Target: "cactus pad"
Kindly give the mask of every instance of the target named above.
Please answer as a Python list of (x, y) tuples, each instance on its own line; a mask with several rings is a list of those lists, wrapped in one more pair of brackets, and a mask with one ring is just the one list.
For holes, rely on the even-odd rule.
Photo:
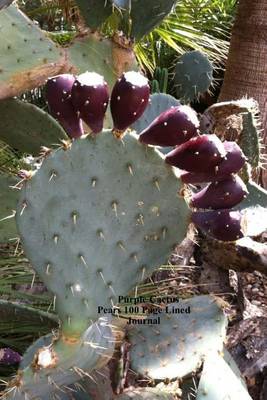
[(222, 311), (212, 297), (203, 295), (194, 297), (186, 300), (181, 300), (181, 303), (174, 303), (168, 306), (170, 311), (174, 305), (175, 309), (182, 308), (186, 309), (190, 306), (190, 313), (171, 314), (165, 313), (160, 314), (161, 324), (156, 326), (150, 325), (145, 325), (135, 326), (129, 333), (132, 346), (130, 351), (131, 365), (133, 370), (152, 379), (179, 378), (185, 377), (200, 366), (203, 358), (212, 351), (221, 351), (226, 333), (227, 320)]
[(233, 400), (239, 399), (246, 400), (252, 400), (243, 383), (236, 375), (232, 370), (228, 364), (221, 355), (215, 352), (212, 354), (210, 354), (204, 363), (204, 366), (198, 388), (196, 400), (222, 400), (226, 399)]
[[(46, 396), (53, 393), (56, 388), (69, 385), (77, 381), (79, 377), (86, 376), (86, 372), (100, 367), (106, 364), (113, 353), (114, 349), (114, 341), (113, 334), (107, 319), (100, 318), (97, 322), (90, 326), (84, 333), (79, 340), (73, 342), (69, 342), (63, 337), (56, 338), (51, 345), (40, 347), (41, 343), (40, 338), (38, 341), (38, 350), (33, 355), (32, 362), (20, 372), (19, 376), (15, 378), (15, 384), (14, 389), (16, 392), (15, 400), (25, 399), (25, 392), (31, 398)], [(10, 397), (13, 398), (12, 381), (10, 382)], [(49, 342), (49, 337), (44, 340)]]
[(112, 5), (110, 1), (111, 0), (76, 0), (76, 2), (86, 23), (91, 29), (95, 29), (99, 27), (106, 19), (112, 12)]
[(146, 147), (138, 142), (136, 135), (128, 134), (122, 141), (113, 137), (111, 131), (104, 131), (95, 138), (89, 137), (76, 140), (68, 150), (60, 149), (48, 156), (32, 179), (25, 182), (17, 209), (17, 222), (25, 252), (46, 285), (56, 295), (56, 307), (63, 324), (64, 334), (83, 331), (90, 321), (98, 319), (98, 305), (111, 308), (117, 303), (118, 295), (123, 295), (133, 288), (156, 267), (164, 263), (171, 253), (173, 246), (184, 238), (189, 220), (189, 211), (183, 199), (178, 196), (180, 184), (173, 169), (165, 165), (161, 155), (155, 149)]
[(0, 100), (0, 113), (1, 117), (0, 122), (0, 138), (5, 142), (15, 149), (28, 154), (37, 155), (39, 154), (41, 146), (49, 146), (60, 142), (60, 139), (67, 139), (67, 136), (64, 131), (54, 118), (53, 118), (47, 113), (34, 105), (15, 99)]
[(206, 92), (209, 88), (212, 82), (213, 67), (208, 58), (203, 54), (196, 50), (189, 52), (185, 53), (179, 60), (176, 66), (175, 73), (175, 82), (177, 97), (185, 102), (189, 102), (194, 100), (198, 98), (200, 94)]
[(17, 236), (17, 230), (14, 217), (13, 219), (12, 215), (14, 216), (14, 210), (16, 209), (16, 205), (19, 197), (19, 191), (10, 188), (10, 186), (14, 186), (18, 183), (17, 179), (13, 177), (5, 175), (0, 175), (0, 185), (1, 189), (0, 194), (0, 243), (3, 243)]
[(1, 33), (0, 54), (0, 99), (18, 95), (24, 91), (41, 85), (49, 75), (51, 76), (55, 75), (61, 71), (65, 61), (64, 52), (57, 48), (55, 44), (29, 19), (14, 5), (12, 5), (0, 12), (0, 29)]
[(177, 397), (169, 393), (164, 392), (156, 388), (136, 388), (132, 390), (130, 389), (128, 390), (124, 393), (116, 397), (117, 400), (169, 400), (173, 400)]

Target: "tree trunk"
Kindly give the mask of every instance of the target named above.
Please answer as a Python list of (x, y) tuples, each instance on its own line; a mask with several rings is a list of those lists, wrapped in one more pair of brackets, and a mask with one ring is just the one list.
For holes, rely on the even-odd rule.
[[(229, 56), (227, 63), (225, 77), (219, 99), (219, 101), (224, 101), (238, 99), (245, 96), (252, 97), (258, 101), (261, 113), (263, 132), (262, 134), (265, 145), (264, 151), (266, 154), (267, 142), (267, 0), (240, 0), (232, 33)], [(262, 182), (267, 188), (267, 171), (263, 171), (262, 176)]]

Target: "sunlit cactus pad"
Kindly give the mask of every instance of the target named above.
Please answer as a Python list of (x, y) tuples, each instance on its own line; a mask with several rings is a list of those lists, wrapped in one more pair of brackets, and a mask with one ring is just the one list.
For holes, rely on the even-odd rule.
[(165, 164), (160, 153), (139, 143), (135, 135), (129, 134), (122, 140), (115, 139), (110, 131), (104, 131), (96, 137), (88, 137), (76, 140), (68, 150), (59, 149), (46, 158), (41, 167), (31, 180), (26, 181), (17, 207), (17, 222), (24, 249), (34, 267), (47, 286), (56, 295), (56, 307), (63, 324), (64, 332), (81, 331), (92, 321), (99, 317), (98, 306), (112, 307), (117, 301), (119, 295), (124, 295), (138, 284), (157, 267), (164, 263), (172, 251), (174, 245), (184, 239), (189, 219), (189, 212), (186, 204), (179, 194), (181, 187), (173, 168)]
[(170, 314), (164, 313), (160, 314), (161, 321), (161, 325), (145, 325), (135, 326), (130, 332), (130, 340), (132, 347), (130, 352), (131, 366), (133, 370), (152, 379), (181, 378), (186, 376), (200, 367), (204, 357), (211, 352), (221, 351), (226, 334), (227, 319), (223, 312), (212, 297), (203, 295), (204, 296), (198, 296), (169, 305), (169, 309), (182, 307), (186, 309), (190, 306), (190, 313)]
[(156, 388), (149, 388), (145, 387), (147, 388), (136, 388), (132, 390), (130, 389), (116, 398), (118, 400), (169, 400), (173, 400), (177, 397), (169, 393), (164, 392)]

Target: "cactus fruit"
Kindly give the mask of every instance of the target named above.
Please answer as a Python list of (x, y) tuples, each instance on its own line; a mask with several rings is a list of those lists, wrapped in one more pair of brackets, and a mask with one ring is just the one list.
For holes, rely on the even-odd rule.
[(238, 204), (247, 196), (248, 192), (246, 186), (242, 180), (236, 175), (232, 175), (234, 176), (230, 176), (224, 180), (218, 182), (214, 182), (210, 184), (197, 193), (193, 194), (190, 202), (190, 206), (196, 208), (209, 209), (207, 208), (213, 209), (232, 208)]
[[(166, 166), (160, 153), (139, 143), (136, 134), (127, 134), (123, 141), (114, 138), (110, 131), (105, 131), (95, 137), (91, 136), (75, 140), (69, 149), (58, 149), (47, 157), (33, 177), (25, 182), (21, 192), (16, 215), (18, 227), (24, 248), (27, 255), (45, 284), (56, 296), (56, 308), (61, 319), (64, 334), (80, 333), (91, 320), (96, 320), (99, 316), (98, 305), (111, 308), (115, 305), (122, 288), (126, 293), (138, 284), (158, 266), (165, 262), (172, 250), (174, 244), (182, 240), (187, 229), (190, 211), (184, 201), (177, 193), (181, 187), (174, 170)], [(126, 262), (129, 268), (125, 268)]]
[[(221, 351), (226, 334), (227, 319), (214, 298), (205, 295), (203, 296), (196, 296), (167, 306), (169, 313), (164, 310), (160, 315), (160, 325), (135, 325), (129, 332), (129, 337), (131, 345), (130, 353), (131, 367), (136, 372), (153, 379), (164, 379), (183, 378), (199, 367), (203, 359), (211, 352)], [(181, 309), (181, 313), (173, 313), (172, 310)]]
[(223, 145), (226, 151), (226, 155), (221, 163), (210, 171), (201, 173), (199, 172), (191, 172), (183, 171), (180, 176), (182, 182), (190, 184), (209, 182), (214, 182), (226, 179), (228, 177), (232, 174), (236, 173), (244, 166), (246, 159), (244, 154), (241, 149), (236, 142), (224, 141)]
[(246, 232), (245, 219), (239, 211), (227, 210), (222, 209), (217, 211), (199, 211), (193, 212), (191, 218), (193, 223), (209, 236), (216, 238), (217, 240), (226, 241), (235, 241), (245, 236)]
[(0, 113), (1, 117), (0, 122), (0, 139), (18, 151), (36, 156), (39, 155), (41, 146), (50, 146), (57, 143), (62, 139), (66, 139), (68, 138), (64, 130), (56, 120), (47, 113), (34, 105), (15, 99), (0, 100)]
[(109, 100), (109, 95), (108, 86), (103, 77), (103, 76), (93, 72), (87, 72), (78, 76), (73, 84), (71, 92), (71, 100), (75, 110), (87, 125), (92, 129), (93, 133), (99, 133), (103, 128), (104, 117), (105, 115)]
[(215, 352), (209, 355), (205, 361), (197, 392), (196, 400), (221, 400), (225, 399), (234, 400), (238, 399), (247, 400), (252, 400), (252, 399), (244, 385), (221, 355)]
[(212, 79), (213, 69), (212, 65), (207, 57), (199, 51), (195, 50), (195, 51), (188, 52), (181, 56), (176, 66), (175, 73), (175, 82), (177, 97), (185, 102), (189, 102), (198, 99), (199, 95), (207, 91), (212, 83)]
[(198, 134), (199, 123), (196, 112), (190, 106), (179, 105), (181, 106), (173, 107), (159, 115), (140, 135), (139, 139), (142, 143), (159, 146), (173, 146), (182, 144)]
[(219, 165), (223, 160), (226, 155), (226, 152), (222, 143), (219, 138), (215, 135), (202, 135), (200, 136), (191, 138), (190, 140), (181, 145), (177, 147), (166, 156), (165, 161), (169, 164), (184, 170), (191, 172), (207, 172), (212, 168)]
[(125, 73), (118, 79), (113, 88), (111, 95), (110, 105), (114, 126), (114, 130), (122, 132), (126, 129), (138, 119), (139, 119), (145, 110), (149, 100), (149, 94), (150, 90), (147, 78), (140, 74), (134, 71), (130, 71)]
[(70, 138), (77, 138), (83, 135), (84, 131), (83, 130), (82, 121), (79, 116), (77, 112), (74, 108), (72, 102), (71, 93), (72, 87), (75, 81), (75, 77), (70, 74), (62, 74), (51, 78), (47, 81), (46, 88), (46, 97), (49, 107), (51, 113), (60, 123), (64, 128)]
[(160, 389), (154, 388), (144, 387), (146, 388), (139, 388), (129, 389), (127, 390), (122, 394), (116, 397), (116, 400), (169, 400), (175, 400), (177, 397), (173, 394), (162, 391)]
[(9, 348), (0, 348), (0, 366), (1, 364), (8, 365), (13, 365), (18, 363), (21, 361), (21, 357), (20, 354), (13, 350)]

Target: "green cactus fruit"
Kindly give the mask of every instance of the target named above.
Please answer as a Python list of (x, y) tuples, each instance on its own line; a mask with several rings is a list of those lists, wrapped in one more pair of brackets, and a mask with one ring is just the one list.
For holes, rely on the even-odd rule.
[[(132, 347), (130, 351), (131, 366), (134, 371), (153, 379), (178, 378), (182, 378), (194, 371), (200, 366), (202, 361), (210, 352), (221, 351), (226, 334), (227, 319), (213, 297), (202, 295), (204, 296), (196, 296), (186, 300), (168, 305), (160, 315), (160, 325), (135, 325), (129, 331), (129, 336)], [(179, 309), (184, 311), (178, 314)]]
[(76, 0), (76, 2), (86, 23), (88, 27), (94, 30), (103, 24), (107, 18), (111, 15), (112, 11), (112, 4), (110, 0)]
[(15, 216), (16, 205), (19, 197), (19, 190), (14, 189), (10, 188), (13, 187), (18, 183), (17, 179), (11, 176), (0, 174), (0, 185), (1, 189), (0, 194), (0, 243), (4, 243), (13, 238), (17, 237), (17, 230), (14, 216)]
[(158, 266), (165, 262), (172, 250), (173, 246), (184, 238), (187, 228), (190, 212), (185, 202), (178, 194), (181, 187), (175, 171), (164, 163), (163, 158), (155, 149), (146, 147), (139, 143), (135, 134), (126, 135), (123, 140), (116, 139), (110, 131), (104, 131), (95, 138), (91, 137), (82, 138), (75, 141), (68, 150), (60, 149), (49, 155), (31, 180), (27, 180), (22, 190), (17, 209), (17, 223), (25, 251), (32, 264), (46, 285), (56, 296), (56, 307), (63, 325), (63, 332), (67, 335), (82, 332), (91, 320), (96, 320), (103, 311), (99, 306), (111, 309), (117, 303), (119, 295), (125, 294), (137, 285)]
[(100, 318), (97, 322), (91, 325), (78, 340), (69, 341), (63, 335), (58, 338), (53, 338), (52, 344), (45, 345), (49, 342), (49, 337), (44, 338), (45, 347), (39, 347), (42, 342), (39, 338), (38, 343), (37, 352), (32, 352), (33, 357), (31, 362), (23, 370), (19, 370), (19, 374), (10, 383), (5, 398), (19, 400), (25, 399), (25, 393), (30, 398), (39, 398), (53, 394), (54, 390), (74, 383), (94, 369), (100, 368), (108, 362), (112, 355), (114, 350), (114, 340), (112, 331), (108, 319)]
[(196, 400), (222, 400), (226, 399), (233, 400), (239, 399), (246, 400), (252, 400), (252, 399), (244, 385), (241, 379), (238, 378), (229, 365), (224, 359), (222, 355), (215, 352), (208, 355), (207, 359), (205, 361), (198, 388)]
[(60, 73), (65, 63), (65, 57), (63, 52), (30, 20), (13, 4), (6, 9), (2, 10), (0, 14), (1, 39), (0, 48), (0, 99), (11, 97), (38, 86), (45, 82), (46, 78)]
[(47, 113), (34, 105), (15, 99), (0, 100), (0, 113), (1, 117), (0, 122), (0, 139), (8, 144), (15, 149), (28, 154), (37, 155), (39, 154), (41, 146), (50, 146), (59, 143), (61, 139), (67, 139), (66, 133), (56, 120)]
[(212, 65), (207, 56), (199, 51), (195, 50), (190, 52), (184, 53), (179, 60), (176, 66), (175, 73), (175, 82), (177, 97), (183, 101), (187, 103), (198, 99), (201, 93), (206, 92), (209, 88), (212, 82), (213, 69)]
[(132, 0), (130, 12), (132, 30), (131, 28), (131, 36), (137, 40), (137, 41), (154, 29), (158, 25), (159, 25), (164, 18), (170, 13), (177, 0), (146, 0), (144, 8), (143, 0)]
[(162, 391), (156, 388), (152, 388), (146, 387), (145, 388), (141, 388), (129, 389), (127, 390), (122, 394), (114, 398), (117, 400), (132, 400), (130, 399), (137, 400), (175, 400), (176, 398), (173, 394)]

